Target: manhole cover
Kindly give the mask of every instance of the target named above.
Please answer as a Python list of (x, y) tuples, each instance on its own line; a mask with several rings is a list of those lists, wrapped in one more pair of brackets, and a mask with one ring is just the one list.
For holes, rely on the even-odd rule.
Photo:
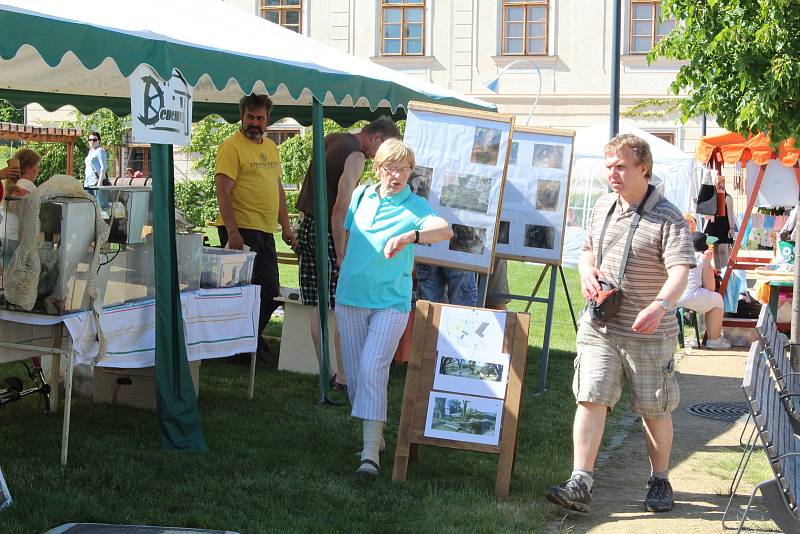
[(687, 412), (693, 415), (728, 422), (734, 422), (744, 416), (749, 414), (748, 403), (702, 403), (688, 407)]

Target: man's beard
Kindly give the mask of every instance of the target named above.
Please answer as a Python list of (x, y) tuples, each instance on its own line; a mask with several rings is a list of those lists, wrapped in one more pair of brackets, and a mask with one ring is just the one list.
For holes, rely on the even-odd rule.
[(250, 140), (257, 141), (261, 140), (263, 138), (264, 130), (257, 126), (250, 126), (242, 130), (243, 132)]

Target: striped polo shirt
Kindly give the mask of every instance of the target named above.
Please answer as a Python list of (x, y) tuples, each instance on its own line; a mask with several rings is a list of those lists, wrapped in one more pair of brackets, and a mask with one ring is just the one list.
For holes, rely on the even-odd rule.
[[(618, 281), (619, 269), (627, 239), (630, 223), (638, 205), (632, 205), (623, 212), (620, 203), (616, 204), (612, 218), (605, 235), (603, 247), (603, 262), (599, 269), (604, 279), (621, 288), (623, 296), (621, 306), (616, 316), (606, 323), (592, 322), (592, 326), (599, 331), (630, 337), (647, 338), (652, 336), (673, 337), (679, 332), (675, 314), (667, 312), (656, 331), (651, 335), (638, 334), (631, 329), (639, 312), (653, 302), (667, 279), (667, 268), (682, 264), (695, 267), (694, 251), (688, 227), (680, 211), (655, 189), (647, 200), (638, 226), (635, 232), (622, 283)], [(581, 250), (594, 252), (596, 258), (601, 231), (612, 204), (619, 198), (617, 193), (608, 193), (601, 197), (594, 206), (590, 223), (590, 230)], [(590, 320), (588, 312), (583, 319)]]

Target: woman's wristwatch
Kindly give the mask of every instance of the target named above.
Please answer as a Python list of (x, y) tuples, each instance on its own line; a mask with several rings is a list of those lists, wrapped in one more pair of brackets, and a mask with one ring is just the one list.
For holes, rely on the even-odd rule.
[(420, 237), (420, 233), (418, 230), (414, 230), (415, 237), (413, 243), (418, 245)]

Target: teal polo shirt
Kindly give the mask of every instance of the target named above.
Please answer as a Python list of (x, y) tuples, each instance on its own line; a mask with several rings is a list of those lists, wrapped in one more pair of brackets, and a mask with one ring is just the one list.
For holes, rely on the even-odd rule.
[(377, 184), (357, 188), (353, 194), (343, 228), (350, 231), (344, 260), (340, 270), (335, 302), (351, 306), (374, 309), (392, 308), (402, 312), (409, 312), (411, 308), (412, 286), (412, 271), (414, 259), (414, 245), (408, 245), (394, 257), (387, 260), (384, 256), (384, 247), (389, 239), (405, 232), (422, 229), (425, 223), (436, 215), (426, 200), (412, 193), (408, 186), (397, 195), (380, 198)]

